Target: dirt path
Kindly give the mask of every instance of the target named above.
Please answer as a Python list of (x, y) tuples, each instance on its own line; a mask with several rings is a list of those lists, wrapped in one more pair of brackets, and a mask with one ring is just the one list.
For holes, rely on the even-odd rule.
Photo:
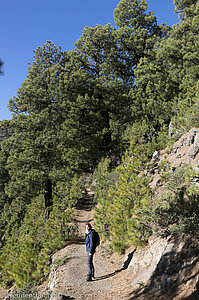
[[(50, 281), (49, 285), (53, 293), (52, 300), (65, 299), (89, 300), (90, 299), (107, 300), (128, 299), (126, 296), (126, 285), (128, 284), (126, 279), (128, 270), (122, 269), (123, 261), (123, 257), (117, 258), (113, 261), (108, 257), (103, 247), (98, 247), (94, 257), (95, 274), (96, 278), (91, 282), (86, 282), (87, 269), (86, 258), (86, 252), (84, 240), (85, 230), (85, 224), (88, 220), (93, 225), (93, 212), (92, 195), (89, 195), (80, 202), (76, 208), (77, 215), (76, 217), (78, 229), (78, 240), (72, 244), (67, 246), (56, 253), (53, 257), (53, 261), (58, 258), (64, 257), (67, 253), (68, 256), (64, 264), (59, 267), (53, 268), (50, 275)], [(58, 296), (59, 293), (63, 296)]]

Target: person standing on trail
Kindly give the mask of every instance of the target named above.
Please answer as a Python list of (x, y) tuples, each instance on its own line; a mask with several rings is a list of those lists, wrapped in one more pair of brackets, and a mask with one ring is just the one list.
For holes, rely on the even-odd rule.
[(87, 223), (86, 226), (85, 241), (86, 245), (87, 259), (88, 272), (86, 281), (92, 281), (92, 276), (94, 279), (94, 269), (93, 258), (95, 251), (96, 248), (94, 238), (94, 232), (95, 232), (90, 223)]

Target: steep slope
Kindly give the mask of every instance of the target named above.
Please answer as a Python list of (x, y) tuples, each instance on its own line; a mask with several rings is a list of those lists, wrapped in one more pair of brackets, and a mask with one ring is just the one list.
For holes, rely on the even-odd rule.
[(159, 171), (161, 164), (168, 168), (169, 166), (170, 173), (174, 172), (178, 168), (185, 165), (191, 165), (197, 173), (199, 170), (199, 129), (193, 128), (188, 132), (187, 132), (180, 137), (173, 145), (170, 149), (168, 148), (154, 153), (152, 161), (154, 165), (154, 167), (146, 171), (147, 175), (153, 178), (150, 185), (152, 189), (156, 194), (160, 194), (166, 190), (163, 179), (161, 181), (161, 175)]
[[(150, 237), (147, 247), (136, 252), (129, 266), (129, 269), (134, 277), (131, 283), (133, 287), (129, 299), (177, 299), (199, 299), (199, 261), (198, 257), (199, 253), (199, 232), (195, 232), (195, 237), (189, 236), (181, 236), (175, 239), (170, 237), (166, 238), (162, 238), (157, 235)], [(157, 200), (168, 192), (168, 183), (163, 175), (166, 173), (170, 175), (174, 174), (181, 168), (187, 165), (191, 166), (196, 173), (194, 178), (191, 183), (195, 188), (199, 187), (199, 128), (192, 128), (190, 131), (184, 134), (174, 143), (172, 147), (154, 153), (152, 162), (153, 168), (146, 170), (146, 174), (152, 179), (150, 185)], [(140, 288), (135, 289), (136, 282), (140, 282)]]
[[(157, 235), (153, 235), (149, 239), (147, 248), (138, 249), (130, 248), (126, 250), (126, 254), (120, 256), (115, 254), (110, 256), (106, 251), (106, 247), (102, 244), (97, 251), (94, 260), (96, 271), (96, 279), (92, 282), (87, 283), (85, 280), (87, 271), (86, 260), (86, 255), (84, 241), (84, 228), (87, 221), (93, 222), (93, 217), (92, 194), (81, 201), (76, 208), (77, 222), (79, 233), (79, 238), (71, 244), (54, 254), (53, 259), (53, 263), (49, 280), (49, 287), (52, 292), (50, 300), (69, 299), (105, 299), (109, 300), (122, 299), (173, 299), (177, 300), (182, 299), (199, 299), (199, 276), (198, 243), (197, 239), (179, 237), (175, 239), (170, 237), (162, 238)], [(182, 135), (180, 139), (173, 144), (172, 148), (163, 150), (159, 152), (154, 153), (152, 162), (153, 167), (145, 171), (151, 179), (151, 188), (157, 197), (162, 195), (168, 189), (162, 176), (162, 165), (168, 167), (170, 173), (174, 172), (180, 167), (187, 164), (191, 164), (196, 172), (198, 171), (199, 159), (199, 129), (194, 128)], [(63, 266), (56, 266), (56, 260), (67, 255)], [(193, 183), (198, 187), (198, 176)]]

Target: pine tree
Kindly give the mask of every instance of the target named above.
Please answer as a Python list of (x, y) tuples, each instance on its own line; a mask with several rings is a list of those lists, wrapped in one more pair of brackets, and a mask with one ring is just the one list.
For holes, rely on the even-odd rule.
[[(95, 211), (96, 227), (103, 232), (105, 237), (109, 239), (111, 247), (114, 251), (121, 253), (123, 252), (126, 246), (130, 245), (139, 246), (145, 243), (148, 235), (148, 231), (144, 224), (142, 213), (146, 208), (150, 206), (150, 190), (148, 186), (148, 182), (144, 175), (140, 176), (141, 167), (142, 165), (141, 161), (137, 155), (135, 150), (131, 150), (126, 156), (121, 166), (117, 167), (113, 181), (110, 180), (111, 176), (103, 175), (98, 184), (96, 198), (98, 202)], [(105, 188), (100, 187), (104, 182)], [(132, 149), (135, 149), (132, 144)]]
[(137, 65), (142, 57), (150, 57), (150, 51), (152, 50), (158, 36), (161, 36), (161, 30), (157, 23), (156, 18), (152, 12), (146, 13), (148, 6), (145, 0), (121, 0), (118, 5), (114, 12), (115, 23), (118, 28), (116, 32), (118, 64), (117, 67), (120, 71), (120, 76), (131, 85), (134, 81), (134, 71)]
[(3, 73), (3, 72), (2, 68), (4, 63), (0, 58), (0, 75), (4, 74)]
[[(120, 152), (119, 141), (122, 130), (130, 113), (128, 99), (124, 93), (125, 91), (120, 78), (114, 73), (112, 68), (115, 45), (116, 42), (113, 33), (113, 29), (109, 24), (104, 26), (97, 25), (91, 28), (85, 27), (82, 35), (76, 43), (76, 48), (70, 55), (70, 60), (73, 64), (73, 69), (70, 73), (70, 77), (65, 76), (66, 80), (72, 81), (73, 97), (69, 105), (69, 110), (65, 121), (62, 127), (62, 137), (64, 152), (64, 158), (70, 165), (74, 164), (76, 169), (87, 171), (93, 170), (98, 163), (102, 156), (106, 156), (110, 152)], [(85, 162), (85, 157), (89, 157), (90, 161)], [(92, 143), (88, 142), (92, 139)], [(76, 81), (76, 86), (73, 85)]]
[(179, 18), (180, 17), (182, 21), (186, 15), (189, 11), (189, 10), (193, 4), (195, 6), (197, 4), (197, 0), (174, 0), (175, 8), (175, 12), (179, 14)]
[(9, 175), (7, 170), (6, 169), (6, 164), (8, 156), (8, 152), (7, 154), (6, 151), (0, 150), (0, 209), (2, 212), (3, 207), (6, 202), (9, 202), (8, 196), (5, 193), (5, 186), (9, 181)]
[(198, 4), (194, 1), (176, 1), (176, 8), (179, 12), (181, 17), (181, 22), (171, 29), (164, 25), (160, 26), (161, 34), (157, 38), (153, 48), (150, 52), (150, 56), (147, 55), (140, 60), (135, 71), (135, 86), (129, 93), (132, 98), (132, 108), (133, 120), (132, 125), (128, 129), (129, 139), (133, 139), (137, 140), (135, 127), (143, 128), (142, 124), (146, 124), (140, 144), (144, 142), (146, 146), (150, 151), (147, 150), (149, 157), (152, 155), (153, 151), (159, 149), (165, 144), (162, 142), (168, 138), (168, 128), (172, 119), (175, 124), (182, 122), (185, 127), (191, 123), (187, 121), (192, 113), (194, 104), (197, 100), (198, 70), (198, 65), (197, 56), (198, 49), (197, 45), (198, 41), (197, 37), (198, 33)]
[[(161, 46), (165, 41), (159, 38), (151, 51), (151, 57), (149, 58), (145, 57), (141, 59), (135, 71), (135, 80), (136, 86), (132, 88), (129, 94), (131, 95), (133, 104), (132, 107), (132, 115), (134, 121), (132, 127), (129, 131), (130, 137), (128, 138), (136, 140), (137, 144), (145, 144), (147, 148), (150, 143), (151, 150), (147, 152), (147, 156), (151, 156), (154, 151), (163, 145), (158, 143), (159, 135), (168, 128), (171, 118), (174, 113), (173, 109), (177, 101), (179, 89), (178, 88), (178, 84), (173, 81), (169, 72), (167, 62), (159, 58), (158, 54), (159, 48), (161, 52)], [(168, 36), (170, 32), (169, 27), (161, 27), (163, 36), (167, 32)], [(136, 134), (136, 128), (140, 128), (139, 129)], [(165, 36), (165, 40), (167, 40), (167, 36)], [(136, 137), (137, 134), (140, 138)]]
[(18, 288), (20, 288), (29, 283), (37, 283), (41, 281), (44, 276), (48, 275), (50, 270), (50, 258), (52, 253), (57, 249), (59, 249), (65, 245), (66, 241), (74, 236), (76, 228), (75, 226), (73, 209), (70, 207), (71, 201), (66, 195), (65, 199), (60, 199), (60, 189), (59, 193), (55, 193), (54, 198), (54, 205), (48, 220), (45, 220), (43, 212), (45, 207), (42, 195), (32, 199), (31, 203), (26, 208), (25, 217), (21, 220), (20, 225), (15, 223), (12, 228), (9, 235), (6, 240), (6, 244), (1, 249), (0, 261), (1, 283), (4, 284), (8, 284), (13, 281), (15, 282)]
[(113, 172), (111, 172), (111, 162), (110, 158), (105, 158), (99, 163), (93, 174), (93, 184), (95, 193), (94, 198), (94, 202), (96, 203), (95, 210), (94, 218), (95, 220), (95, 228), (100, 232), (100, 236), (107, 238), (109, 237), (110, 220), (109, 213), (108, 214), (110, 207), (111, 209), (111, 202), (110, 202), (107, 194), (112, 185), (115, 186), (115, 182), (117, 178), (117, 174), (113, 169)]
[(43, 190), (43, 194), (46, 201), (46, 206), (52, 205), (51, 196), (48, 200), (47, 194), (50, 195), (50, 191), (52, 184), (51, 172), (60, 166), (61, 152), (56, 148), (59, 141), (59, 134), (62, 118), (60, 107), (62, 100), (62, 95), (60, 91), (62, 84), (63, 69), (62, 64), (63, 55), (60, 48), (55, 47), (51, 42), (47, 42), (43, 47), (38, 47), (35, 53), (35, 60), (29, 70), (29, 74), (19, 90), (17, 96), (10, 100), (10, 109), (15, 115), (11, 121), (10, 127), (14, 128), (14, 132), (10, 138), (6, 141), (4, 148), (9, 149), (9, 157), (7, 163), (7, 167), (11, 179), (7, 187), (7, 193), (11, 198), (15, 198), (15, 204), (18, 198), (20, 202), (29, 203), (33, 197), (37, 195)]
[(8, 155), (7, 151), (5, 151), (1, 149), (0, 152), (0, 234), (1, 244), (4, 243), (5, 235), (5, 229), (9, 221), (9, 217), (10, 215), (9, 210), (9, 206), (12, 200), (9, 198), (5, 191), (6, 186), (8, 183), (10, 179), (6, 166)]
[(176, 11), (179, 12), (180, 19), (180, 23), (173, 28), (171, 33), (169, 37), (166, 41), (162, 43), (161, 48), (158, 54), (159, 59), (164, 61), (167, 65), (167, 69), (172, 82), (178, 85), (178, 97), (176, 106), (174, 108), (177, 113), (178, 117), (182, 117), (182, 116), (187, 114), (195, 102), (197, 98), (196, 92), (197, 94), (198, 74), (198, 67), (199, 63), (198, 58), (198, 39), (199, 9), (199, 5), (198, 1), (179, 0), (174, 2), (176, 6)]

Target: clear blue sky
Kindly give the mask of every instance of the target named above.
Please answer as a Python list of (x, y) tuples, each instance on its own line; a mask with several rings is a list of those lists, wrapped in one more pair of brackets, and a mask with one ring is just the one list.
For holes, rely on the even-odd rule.
[[(57, 46), (61, 46), (63, 51), (73, 49), (75, 41), (79, 38), (85, 26), (93, 26), (97, 24), (105, 25), (109, 22), (114, 25), (113, 12), (120, 0), (40, 0), (5, 0), (0, 2), (0, 26), (1, 30), (0, 39), (0, 57), (4, 62), (4, 75), (0, 77), (0, 120), (11, 119), (11, 114), (7, 108), (8, 100), (17, 94), (17, 90), (26, 78), (28, 69), (28, 62), (33, 62), (33, 50), (42, 45), (48, 40), (52, 41)], [(178, 22), (178, 16), (173, 11), (174, 9), (173, 0), (148, 0), (149, 11), (153, 11), (158, 20), (158, 24), (165, 23), (171, 26)]]

